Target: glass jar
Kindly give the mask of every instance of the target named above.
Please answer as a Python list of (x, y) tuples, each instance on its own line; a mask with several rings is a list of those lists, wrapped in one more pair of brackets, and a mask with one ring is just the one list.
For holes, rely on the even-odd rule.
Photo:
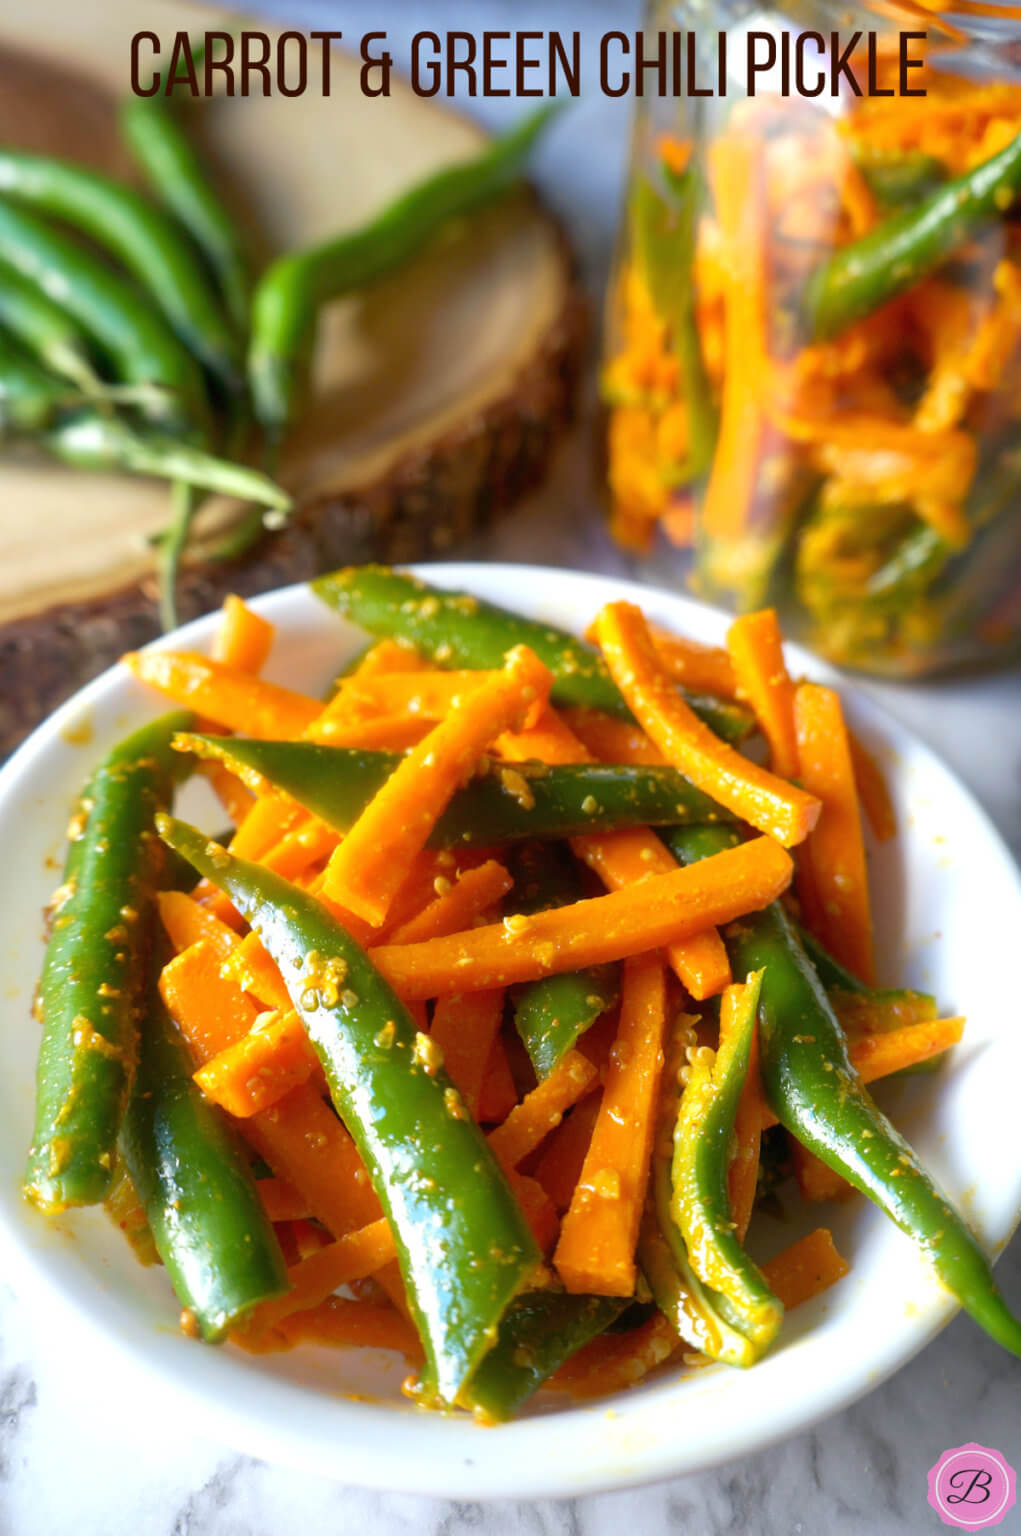
[[(672, 564), (698, 594), (740, 610), (776, 604), (790, 631), (841, 665), (896, 677), (1007, 656), (1021, 639), (1021, 74), (1016, 25), (974, 20), (968, 33), (876, 0), (878, 16), (821, 0), (792, 0), (781, 12), (733, 0), (665, 4), (647, 4), (645, 55), (653, 58), (664, 34), (687, 69), (687, 86), (674, 96), (653, 76), (638, 103), (621, 247), (609, 299), (603, 389), (608, 415), (608, 471), (613, 535), (661, 581)], [(837, 77), (837, 95), (798, 96), (794, 71), (799, 34), (814, 30), (826, 43), (837, 28), (842, 46), (857, 28), (877, 39), (852, 57), (863, 96)], [(802, 48), (803, 83), (815, 84), (810, 68), (826, 56), (809, 40)], [(748, 34), (755, 31), (755, 62), (777, 61), (747, 85)], [(922, 95), (900, 94), (902, 51), (921, 63), (902, 78)], [(726, 32), (727, 92), (719, 93), (720, 41)]]

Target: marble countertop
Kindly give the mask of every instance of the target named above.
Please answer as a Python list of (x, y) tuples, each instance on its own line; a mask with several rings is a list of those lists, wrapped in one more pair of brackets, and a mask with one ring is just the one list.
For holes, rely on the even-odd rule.
[[(958, 1319), (910, 1365), (860, 1403), (781, 1446), (710, 1472), (640, 1490), (570, 1501), (464, 1504), (358, 1491), (259, 1462), (191, 1433), (137, 1378), (43, 1323), (30, 1304), (0, 1282), (0, 1536), (277, 1536), (313, 1529), (370, 1536), (462, 1536), (610, 1536), (622, 1522), (650, 1536), (680, 1529), (697, 1536), (839, 1533), (843, 1536), (915, 1536), (943, 1528), (926, 1502), (926, 1472), (944, 1448), (971, 1440), (997, 1447), (1021, 1467), (1018, 1366), (965, 1319)], [(976, 679), (942, 681), (924, 686), (865, 685), (890, 711), (930, 743), (970, 785), (1017, 853), (1021, 854), (1021, 669)], [(581, 27), (588, 33), (635, 24), (637, 6), (601, 0), (478, 0), (473, 4), (364, 0), (263, 0), (257, 8), (305, 27), (342, 27), (351, 34), (386, 25), (395, 41), (421, 27)], [(573, 229), (593, 292), (605, 271), (627, 131), (626, 109), (601, 100), (583, 101), (543, 153), (540, 171), (548, 195)], [(624, 571), (586, 504), (587, 446), (581, 433), (565, 447), (544, 492), (474, 547), (455, 554)], [(1000, 1283), (1015, 1307), (1021, 1307), (1021, 1240), (1016, 1240), (997, 1268)], [(1021, 1531), (1020, 1508), (1000, 1528)]]

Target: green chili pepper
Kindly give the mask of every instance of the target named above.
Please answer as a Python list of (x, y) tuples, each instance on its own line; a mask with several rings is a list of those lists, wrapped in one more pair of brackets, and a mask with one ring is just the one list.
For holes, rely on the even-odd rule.
[(449, 220), (466, 216), (505, 193), (520, 178), (533, 145), (557, 109), (557, 103), (546, 103), (475, 157), (441, 171), (410, 188), (365, 225), (324, 244), (277, 258), (260, 278), (253, 299), (249, 374), (257, 417), (268, 432), (278, 436), (292, 420), (319, 307), (405, 265)]
[(746, 1078), (762, 979), (760, 971), (749, 975), (741, 1008), (732, 1034), (722, 1042), (711, 1067), (697, 1050), (688, 1066), (688, 1080), (682, 1092), (674, 1135), (670, 1213), (683, 1239), (692, 1269), (704, 1285), (710, 1287), (726, 1320), (749, 1340), (753, 1359), (759, 1359), (774, 1340), (782, 1322), (784, 1308), (738, 1240), (732, 1226), (728, 1190), (728, 1165), (738, 1100)]
[(493, 1340), (508, 1305), (536, 1274), (541, 1258), (531, 1231), (486, 1141), (405, 1008), (346, 930), (313, 898), (273, 872), (238, 859), (185, 824), (163, 816), (157, 822), (162, 836), (233, 900), (280, 968), (325, 1072), (333, 1102), (356, 1143), (395, 1236), (402, 1275), (426, 1355), (424, 1393), (451, 1404), (458, 1400)]
[[(312, 581), (312, 590), (324, 603), (373, 634), (404, 638), (438, 665), (453, 668), (492, 668), (501, 666), (506, 652), (517, 644), (528, 645), (554, 674), (553, 703), (594, 708), (628, 720), (631, 714), (596, 649), (551, 624), (530, 620), (468, 594), (431, 587), (415, 576), (378, 565), (365, 565), (341, 570)], [(744, 707), (709, 697), (684, 695), (692, 708), (723, 740), (737, 742), (753, 730), (753, 717)]]
[(864, 1004), (894, 1004), (901, 1003), (914, 1005), (916, 1018), (935, 1019), (937, 1011), (936, 999), (933, 995), (902, 988), (889, 989), (872, 987), (862, 982), (837, 961), (813, 934), (799, 925), (797, 931), (798, 937), (819, 978), (827, 993), (836, 998), (844, 997), (858, 999)]
[(0, 334), (0, 435), (21, 433), (32, 434), (43, 431), (56, 420), (69, 403), (69, 387), (65, 381), (54, 377)]
[(611, 1325), (630, 1304), (630, 1298), (611, 1298), (566, 1294), (552, 1289), (524, 1294), (513, 1302), (501, 1322), (498, 1339), (485, 1357), (471, 1381), (468, 1393), (470, 1405), (482, 1420), (498, 1423), (508, 1421), (537, 1389), (569, 1358)]
[(95, 370), (87, 338), (75, 320), (36, 284), (7, 263), (0, 263), (0, 325), (20, 342), (51, 372), (71, 382), (84, 394), (102, 388), (102, 383)]
[(240, 351), (190, 243), (172, 220), (135, 191), (99, 173), (58, 159), (11, 149), (0, 149), (0, 191), (6, 198), (31, 207), (77, 229), (121, 262), (137, 281), (154, 299), (181, 340), (231, 392), (238, 393), (244, 388)]
[(683, 1339), (707, 1357), (744, 1368), (753, 1363), (756, 1354), (746, 1336), (723, 1315), (723, 1302), (696, 1274), (683, 1238), (672, 1213), (673, 1190), (672, 1173), (673, 1143), (680, 1105), (680, 1071), (686, 1065), (685, 1051), (690, 1035), (688, 1019), (677, 1019), (668, 1033), (652, 1151), (649, 1192), (639, 1233), (638, 1256), (641, 1269), (660, 1309)]
[(169, 748), (173, 734), (188, 725), (190, 716), (178, 712), (146, 726), (115, 747), (88, 783), (72, 826), (71, 842), (37, 995), (43, 1030), (38, 1064), (35, 1129), (25, 1180), (26, 1195), (42, 1208), (51, 1211), (101, 1201), (110, 1182), (118, 1133), (134, 1070), (136, 1029), (155, 886), (166, 856), (153, 830), (154, 813), (169, 802), (174, 775), (184, 764)]
[[(688, 820), (730, 819), (728, 813), (691, 785), (678, 770), (668, 767), (583, 764), (550, 767), (539, 763), (494, 764), (459, 789), (437, 823), (429, 844), (438, 847), (492, 846), (523, 838), (547, 838)], [(285, 793), (337, 831), (346, 833), (401, 760), (400, 754), (338, 747), (303, 741), (280, 741), (192, 734), (180, 742), (186, 750), (222, 761), (251, 785), (263, 789), (267, 783)]]
[(872, 193), (883, 205), (896, 207), (915, 202), (945, 182), (948, 174), (944, 162), (920, 151), (902, 151), (885, 149), (859, 142), (852, 144), (852, 155), (857, 166)]
[(239, 230), (227, 212), (221, 196), (208, 180), (199, 158), (178, 117), (166, 101), (158, 96), (140, 97), (132, 95), (121, 101), (120, 126), (125, 140), (159, 196), (195, 240), (216, 275), (231, 321), (240, 335), (247, 330), (250, 295), (250, 280), (247, 256)]
[(635, 256), (657, 314), (668, 327), (671, 348), (678, 362), (689, 433), (688, 456), (682, 472), (684, 480), (698, 479), (708, 471), (715, 449), (718, 422), (705, 366), (696, 318), (693, 268), (701, 186), (694, 166), (677, 176), (663, 168), (669, 197), (648, 179), (640, 176), (633, 191), (631, 224), (636, 245)]
[[(784, 1128), (881, 1208), (922, 1250), (943, 1282), (980, 1326), (1010, 1351), (1021, 1356), (1021, 1324), (1011, 1314), (997, 1290), (988, 1261), (970, 1230), (921, 1167), (914, 1153), (866, 1092), (849, 1060), (845, 1038), (824, 989), (781, 904), (776, 903), (729, 926), (724, 936), (735, 972), (764, 971), (759, 1010), (761, 1064), (765, 1097)], [(666, 840), (680, 862), (691, 863), (731, 847), (736, 834), (729, 828), (698, 827), (673, 829)]]
[(245, 1155), (221, 1111), (204, 1097), (192, 1079), (195, 1063), (159, 996), (157, 965), (140, 1028), (138, 1069), (121, 1130), (120, 1150), (141, 1200), (154, 1240), (181, 1305), (192, 1310), (202, 1338), (216, 1343), (259, 1302), (284, 1293), (289, 1287), (286, 1265), (271, 1222), (266, 1215)]
[(157, 385), (148, 414), (161, 423), (185, 432), (205, 420), (206, 402), (202, 376), (194, 360), (147, 298), (90, 251), (28, 212), (0, 198), (0, 258), (59, 302), (111, 358), (120, 378), (131, 385)]
[(255, 469), (218, 458), (190, 444), (177, 441), (155, 431), (133, 427), (120, 418), (103, 414), (95, 409), (80, 410), (52, 428), (43, 438), (43, 446), (64, 462), (79, 468), (98, 470), (122, 470), (136, 474), (182, 481), (188, 485), (254, 502), (283, 512), (291, 507), (290, 497), (266, 475)]
[[(619, 974), (616, 966), (594, 966), (583, 970), (545, 977), (517, 988), (513, 995), (515, 1026), (540, 1081), (551, 1073), (584, 1032), (615, 1002), (619, 994)], [(576, 868), (558, 856), (557, 849), (546, 844), (527, 843), (511, 861), (517, 911), (531, 913), (573, 903), (584, 895)]]
[(1021, 134), (1017, 135), (1006, 147), (976, 167), (942, 185), (915, 204), (881, 223), (876, 229), (836, 251), (817, 270), (807, 284), (805, 311), (810, 331), (816, 340), (832, 337), (899, 294), (915, 286), (957, 248), (982, 221), (1005, 217), (1021, 189)]
[[(827, 1164), (879, 1206), (923, 1251), (942, 1281), (981, 1327), (1010, 1351), (1021, 1356), (1021, 1324), (1011, 1315), (996, 1287), (990, 1266), (969, 1228), (923, 1170), (911, 1149), (874, 1103), (850, 1064), (845, 1038), (822, 985), (781, 904), (776, 903), (731, 925), (724, 936), (736, 972), (764, 969), (759, 1014), (761, 1065), (766, 1098), (782, 1125)], [(686, 864), (733, 846), (730, 828), (702, 828), (673, 830), (667, 841), (677, 857)]]

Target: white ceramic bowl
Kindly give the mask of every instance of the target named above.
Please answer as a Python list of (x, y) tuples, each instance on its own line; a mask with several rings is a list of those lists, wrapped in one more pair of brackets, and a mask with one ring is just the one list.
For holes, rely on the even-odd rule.
[[(54, 884), (68, 809), (87, 769), (116, 738), (162, 708), (160, 702), (118, 666), (95, 681), (42, 726), (0, 773), (0, 841), (6, 874), (0, 893), (0, 1006), (4, 1023), (0, 1082), (0, 1235), (20, 1289), (92, 1330), (212, 1436), (258, 1456), (368, 1487), (458, 1497), (576, 1495), (700, 1469), (755, 1450), (811, 1424), (870, 1390), (931, 1340), (956, 1310), (908, 1241), (864, 1201), (814, 1210), (803, 1226), (759, 1224), (755, 1239), (763, 1258), (821, 1219), (829, 1223), (853, 1270), (835, 1289), (789, 1315), (774, 1353), (748, 1373), (718, 1366), (660, 1378), (609, 1401), (573, 1407), (552, 1394), (517, 1423), (483, 1430), (464, 1417), (418, 1413), (399, 1398), (403, 1365), (379, 1351), (301, 1351), (259, 1358), (193, 1343), (175, 1332), (176, 1309), (163, 1271), (142, 1269), (101, 1212), (85, 1211), (48, 1223), (20, 1200), (19, 1183), (31, 1127), (37, 1030), (29, 1010), (42, 952), (40, 911)], [(900, 821), (901, 837), (872, 853), (880, 974), (937, 993), (943, 1012), (968, 1015), (966, 1037), (943, 1072), (887, 1087), (882, 1100), (993, 1251), (1002, 1251), (1021, 1214), (1021, 1163), (1010, 1157), (1021, 1063), (1021, 1034), (1002, 1008), (1021, 919), (1021, 881), (1012, 860), (978, 805), (930, 752), (851, 689), (845, 690), (849, 719), (887, 771)], [(428, 577), (580, 631), (604, 601), (627, 595), (654, 618), (704, 642), (720, 642), (727, 618), (688, 600), (614, 580), (541, 568), (454, 564), (428, 567)], [(263, 597), (256, 608), (279, 627), (267, 675), (316, 694), (361, 637), (299, 586)], [(208, 616), (161, 643), (204, 648), (218, 621)], [(792, 648), (793, 667), (825, 681), (832, 672)]]

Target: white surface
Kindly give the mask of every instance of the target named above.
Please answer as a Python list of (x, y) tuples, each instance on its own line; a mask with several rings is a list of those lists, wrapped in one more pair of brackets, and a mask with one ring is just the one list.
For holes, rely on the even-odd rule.
[[(857, 1201), (833, 1215), (836, 1242), (852, 1261), (852, 1275), (834, 1291), (790, 1315), (780, 1347), (750, 1373), (719, 1368), (668, 1376), (603, 1405), (557, 1408), (491, 1432), (462, 1417), (430, 1417), (401, 1406), (398, 1366), (382, 1357), (303, 1350), (262, 1358), (199, 1346), (174, 1332), (175, 1309), (161, 1272), (142, 1270), (101, 1213), (76, 1213), (53, 1225), (26, 1210), (17, 1188), (30, 1131), (35, 1037), (24, 1028), (41, 956), (37, 914), (53, 881), (52, 857), (77, 786), (91, 762), (127, 729), (163, 706), (120, 667), (98, 680), (45, 724), (0, 773), (0, 836), (10, 877), (0, 907), (5, 982), (3, 1072), (0, 1082), (0, 1225), (16, 1280), (54, 1315), (63, 1333), (72, 1314), (98, 1334), (132, 1396), (143, 1378), (170, 1418), (203, 1426), (244, 1451), (371, 1486), (473, 1497), (578, 1493), (701, 1468), (761, 1448), (860, 1395), (911, 1357), (944, 1324), (953, 1306), (911, 1244), (873, 1209)], [(864, 700), (846, 696), (850, 720), (886, 768), (903, 832), (897, 843), (875, 851), (873, 869), (881, 975), (934, 990), (947, 1008), (968, 1014), (969, 1034), (944, 1073), (900, 1088), (888, 1107), (991, 1247), (1006, 1241), (1021, 1210), (1021, 1167), (1001, 1157), (999, 1126), (1009, 1121), (1021, 1072), (1021, 1034), (1004, 1026), (998, 967), (975, 964), (976, 954), (1001, 952), (1021, 925), (1021, 880), (983, 813), (929, 752)], [(603, 603), (619, 595), (642, 600), (651, 616), (694, 638), (718, 643), (727, 618), (690, 601), (604, 578), (541, 569), (490, 565), (433, 567), (431, 577), (580, 631)], [(302, 588), (292, 588), (257, 603), (279, 632), (266, 675), (317, 693), (358, 638)], [(211, 616), (166, 642), (204, 650), (216, 627)], [(827, 669), (792, 651), (793, 668), (828, 677)], [(780, 1230), (761, 1239), (774, 1251), (792, 1236)], [(391, 1400), (351, 1403), (347, 1391)], [(87, 747), (71, 744), (84, 725), (92, 735)]]

